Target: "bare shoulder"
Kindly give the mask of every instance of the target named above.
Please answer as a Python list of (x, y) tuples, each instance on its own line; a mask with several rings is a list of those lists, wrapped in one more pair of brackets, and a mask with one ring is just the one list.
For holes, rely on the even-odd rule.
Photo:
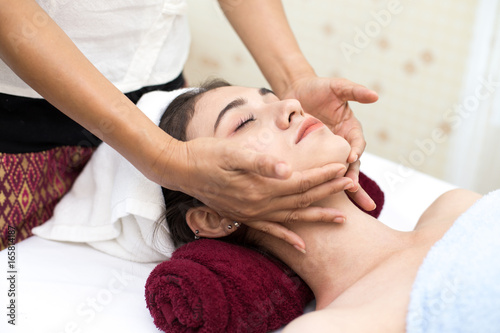
[(342, 314), (338, 310), (332, 309), (324, 309), (305, 314), (297, 318), (285, 327), (282, 333), (301, 333), (305, 332), (326, 333), (349, 332), (346, 328), (343, 322), (344, 322)]
[(440, 223), (452, 224), (456, 219), (476, 202), (476, 201), (483, 196), (475, 192), (464, 189), (454, 189), (444, 193), (435, 200), (425, 211), (420, 218), (415, 228), (416, 229), (420, 229), (431, 224)]
[(382, 332), (386, 333), (392, 331), (379, 326), (376, 320), (373, 320), (372, 315), (364, 312), (362, 308), (353, 308), (349, 309), (343, 308), (327, 308), (306, 314), (296, 319), (286, 326), (282, 333), (302, 333), (306, 332), (325, 333), (351, 333)]

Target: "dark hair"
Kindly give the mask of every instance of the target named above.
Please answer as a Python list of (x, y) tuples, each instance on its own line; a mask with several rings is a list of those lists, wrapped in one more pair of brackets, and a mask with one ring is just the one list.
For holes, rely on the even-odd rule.
[[(184, 93), (175, 98), (168, 106), (162, 116), (160, 122), (159, 127), (174, 138), (181, 141), (187, 141), (186, 134), (186, 129), (194, 114), (196, 103), (204, 93), (217, 88), (231, 86), (228, 82), (220, 79), (214, 79), (204, 83), (199, 87)], [(173, 191), (162, 187), (163, 195), (166, 207), (166, 212), (164, 218), (159, 221), (157, 227), (166, 221), (171, 238), (175, 247), (194, 240), (194, 234), (186, 222), (186, 214), (189, 209), (205, 205), (204, 203), (189, 195), (179, 191)], [(229, 242), (244, 245), (247, 243), (246, 234), (248, 229), (244, 224), (239, 229), (233, 232), (230, 235), (219, 239)]]

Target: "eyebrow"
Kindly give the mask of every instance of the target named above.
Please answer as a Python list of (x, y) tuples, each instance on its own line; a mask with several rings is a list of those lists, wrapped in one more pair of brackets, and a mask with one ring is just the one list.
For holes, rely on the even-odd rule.
[(240, 97), (234, 100), (224, 107), (219, 114), (217, 119), (214, 125), (214, 133), (215, 133), (217, 129), (220, 122), (226, 113), (230, 110), (246, 104), (247, 102), (246, 100)]
[[(223, 108), (219, 114), (216, 121), (214, 125), (214, 133), (215, 133), (220, 123), (220, 122), (226, 113), (232, 109), (234, 109), (244, 105), (248, 102), (246, 99), (240, 97), (232, 101)], [(272, 90), (265, 88), (260, 88), (258, 91), (261, 96), (264, 96), (268, 94), (275, 94)]]
[(264, 87), (259, 89), (259, 94), (262, 96), (266, 96), (264, 95), (270, 94), (277, 95), (271, 90)]

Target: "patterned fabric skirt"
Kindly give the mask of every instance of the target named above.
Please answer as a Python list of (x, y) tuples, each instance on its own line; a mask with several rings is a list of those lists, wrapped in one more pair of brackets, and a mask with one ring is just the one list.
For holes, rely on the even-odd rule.
[(55, 205), (71, 187), (74, 181), (89, 159), (95, 148), (89, 147), (65, 146), (40, 152), (17, 154), (0, 153), (0, 250), (6, 248), (12, 240), (13, 228), (15, 228), (15, 239), (16, 243), (32, 235), (31, 229), (42, 224), (52, 216)]

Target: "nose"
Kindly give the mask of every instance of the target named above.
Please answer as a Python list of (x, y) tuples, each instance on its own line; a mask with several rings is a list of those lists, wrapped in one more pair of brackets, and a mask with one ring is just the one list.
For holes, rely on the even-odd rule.
[(283, 100), (279, 102), (279, 106), (278, 111), (276, 115), (276, 123), (278, 128), (284, 130), (288, 129), (290, 127), (293, 120), (296, 117), (304, 116), (304, 112), (299, 101), (295, 99), (286, 99), (288, 100)]

